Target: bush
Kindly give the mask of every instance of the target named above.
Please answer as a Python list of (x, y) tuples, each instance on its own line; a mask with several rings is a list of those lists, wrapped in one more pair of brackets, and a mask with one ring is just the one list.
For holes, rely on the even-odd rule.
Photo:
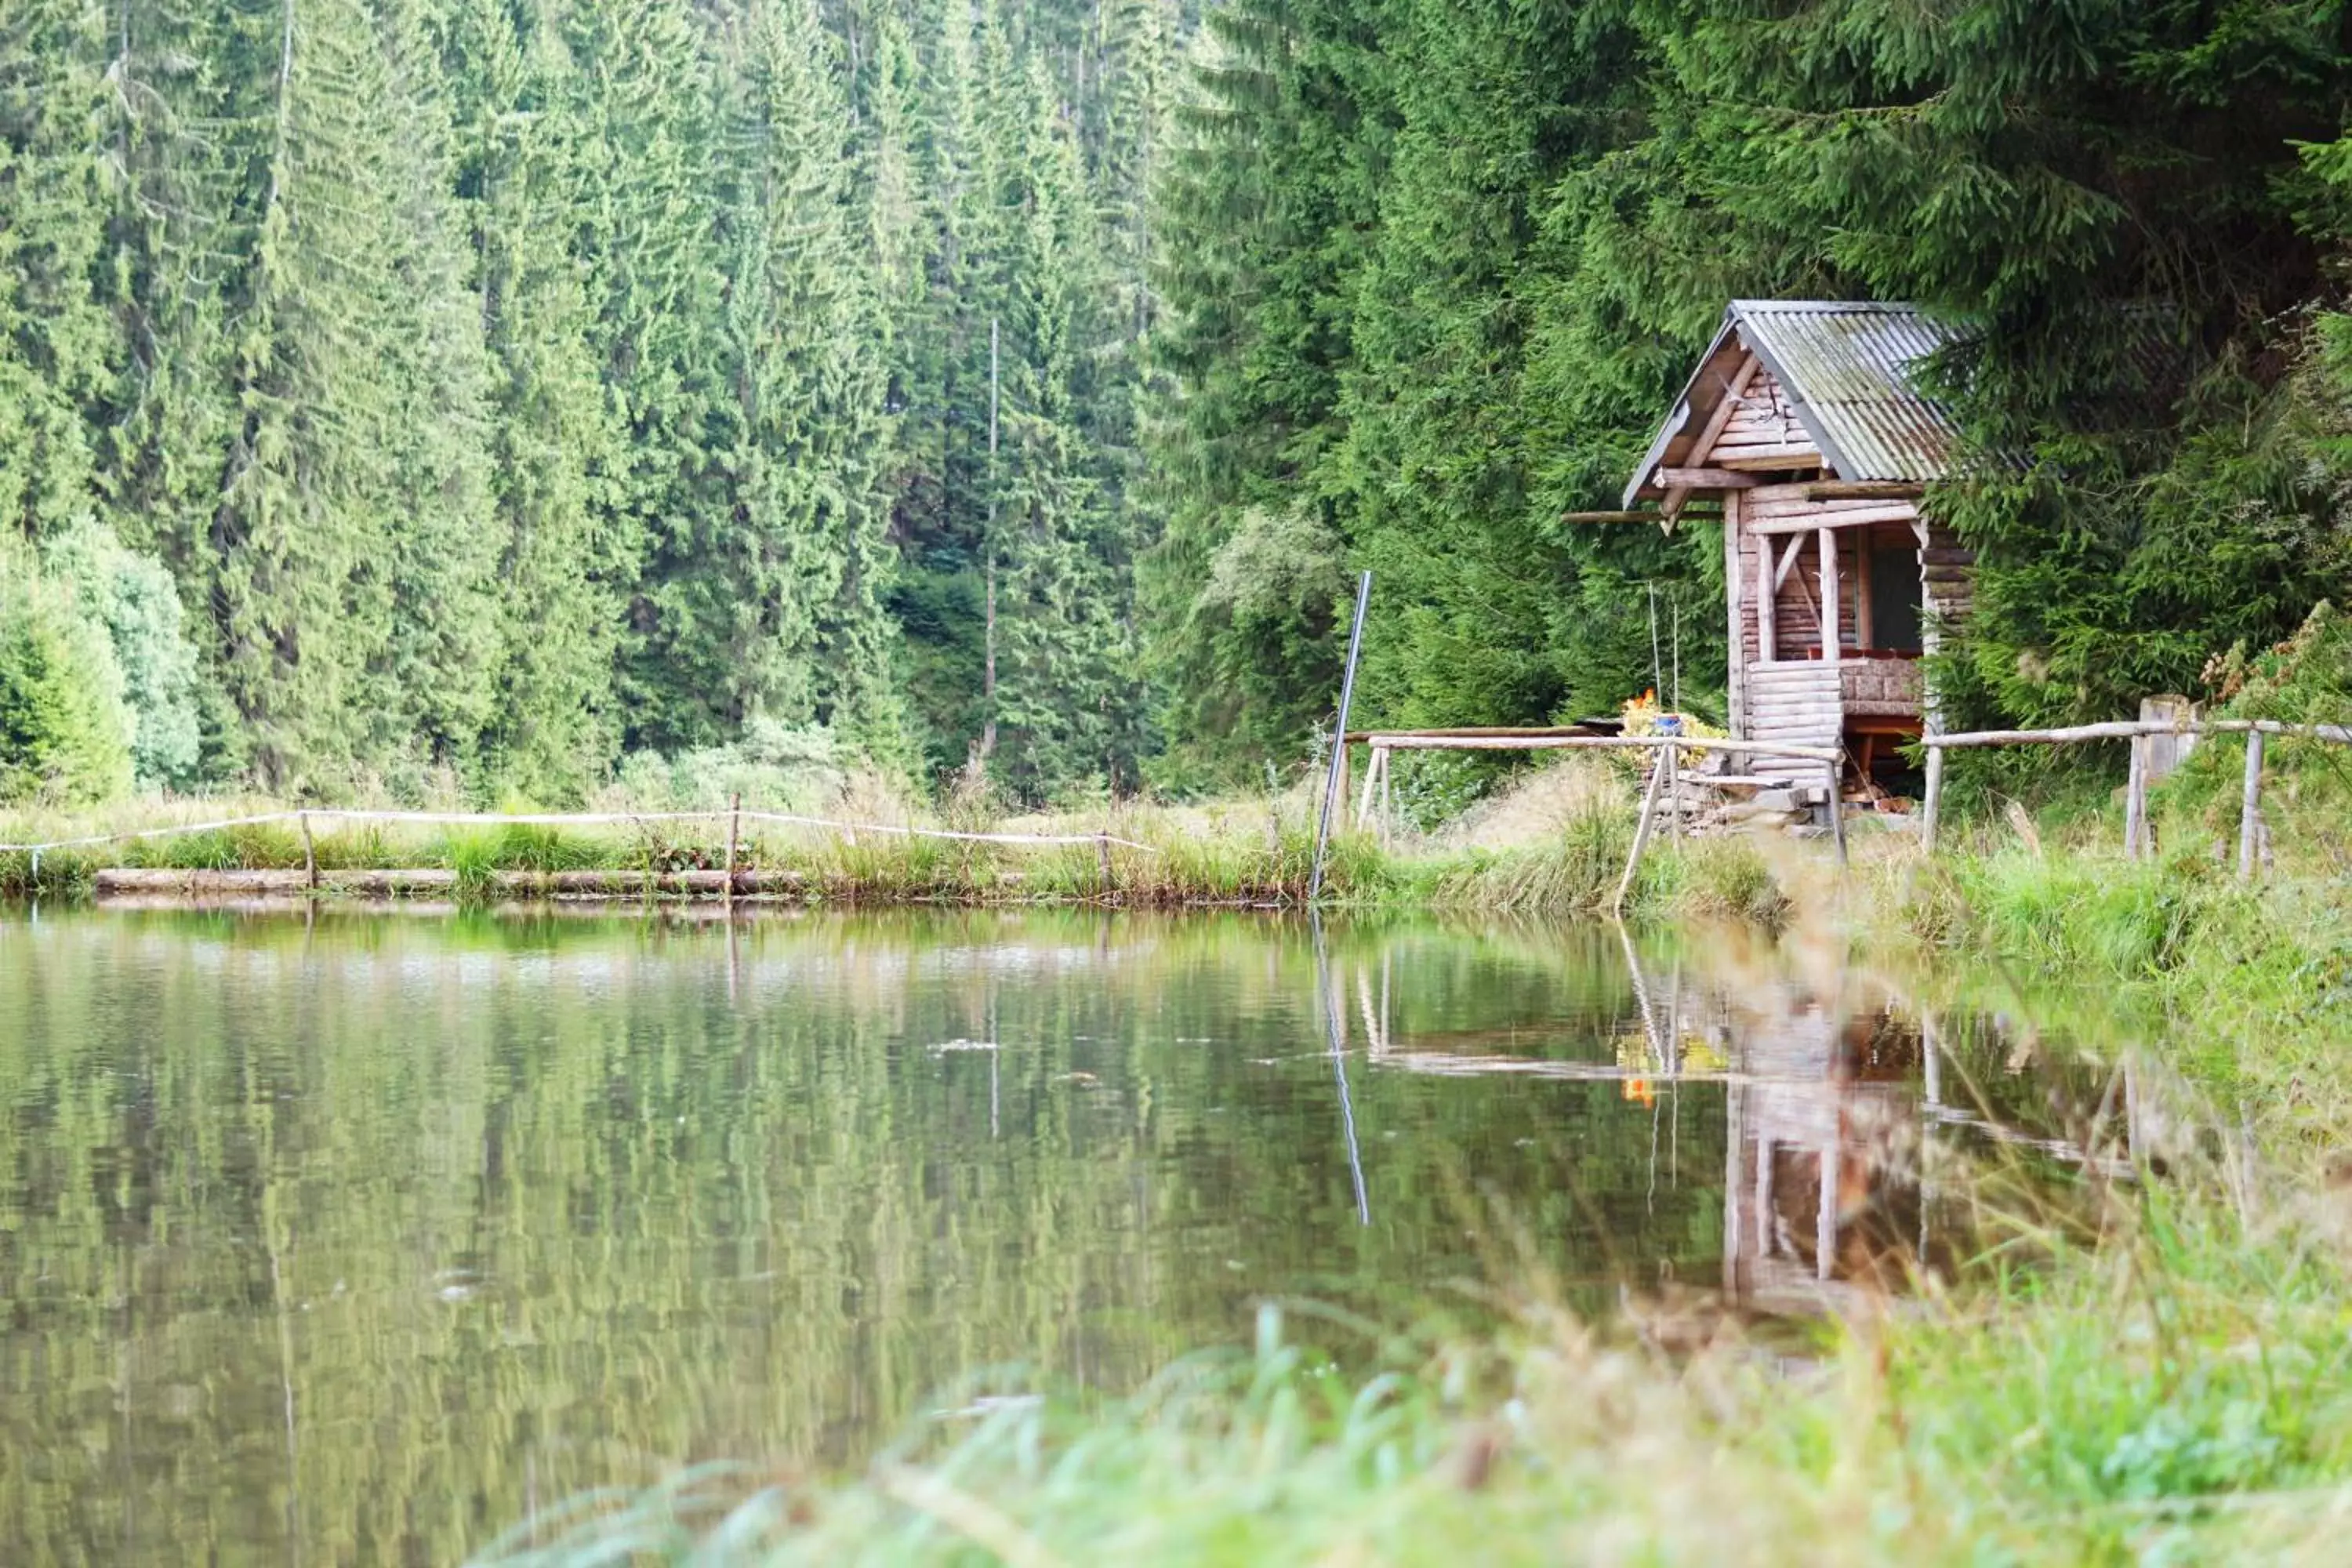
[(88, 522), (65, 531), (46, 552), (49, 576), (70, 589), (78, 604), (97, 619), (107, 635), (131, 720), (131, 747), (136, 783), (144, 789), (189, 784), (196, 773), (201, 744), (198, 655), (185, 636), (183, 607), (170, 573), (159, 559), (126, 549), (108, 529)]
[(856, 763), (831, 731), (817, 726), (792, 727), (757, 718), (747, 723), (740, 738), (732, 744), (682, 752), (671, 758), (652, 751), (632, 752), (623, 759), (614, 784), (596, 797), (600, 810), (710, 810), (723, 807), (738, 794), (746, 808), (813, 813), (834, 802), (846, 787)]
[(79, 610), (72, 596), (19, 555), (0, 558), (0, 803), (95, 804), (130, 793), (133, 777), (131, 714), (123, 699), (121, 674), (102, 628)]

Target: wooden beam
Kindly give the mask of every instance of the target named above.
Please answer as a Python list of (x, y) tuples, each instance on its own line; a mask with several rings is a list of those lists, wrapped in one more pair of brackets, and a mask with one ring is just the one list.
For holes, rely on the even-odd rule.
[(1717, 448), (1712, 466), (1729, 470), (1746, 472), (1774, 472), (1821, 467), (1825, 460), (1818, 449), (1809, 445), (1786, 444), (1782, 445)]
[(1615, 510), (1571, 511), (1561, 514), (1561, 522), (1580, 524), (1594, 523), (1658, 522), (1664, 520), (1662, 511), (1644, 510)]
[(1756, 488), (1759, 482), (1752, 475), (1734, 472), (1721, 468), (1662, 468), (1654, 470), (1654, 482), (1672, 489), (1741, 489)]
[(1747, 354), (1726, 385), (1724, 393), (1706, 424), (1686, 455), (1686, 461), (1693, 465), (1703, 463), (1738, 408), (1746, 390), (1759, 368), (1759, 359), (1752, 353)]
[[(1774, 581), (1776, 588), (1787, 579), (1795, 563), (1800, 552), (1807, 542), (1801, 534), (1792, 535), (1774, 571)], [(1759, 540), (1759, 547), (1769, 551), (1769, 542)]]
[(1749, 525), (1750, 531), (1759, 534), (1803, 533), (1821, 530), (1877, 525), (1886, 523), (1910, 523), (1916, 520), (1916, 510), (1907, 505), (1893, 504), (1876, 507), (1858, 507), (1842, 510), (1811, 512), (1756, 521)]
[(1809, 483), (1804, 486), (1805, 499), (1816, 501), (1845, 500), (1895, 500), (1917, 499), (1925, 494), (1925, 485), (1909, 482), (1888, 482), (1826, 480)]
[(1410, 729), (1367, 730), (1349, 732), (1345, 738), (1349, 744), (1369, 744), (1381, 736), (1409, 736), (1416, 738), (1472, 738), (1535, 739), (1566, 737), (1607, 733), (1585, 724), (1542, 726), (1483, 726), (1424, 727)]
[[(1758, 556), (1756, 615), (1758, 632), (1758, 654), (1760, 662), (1769, 663), (1776, 660), (1777, 583), (1772, 574), (1772, 552), (1769, 541), (1759, 536), (1756, 541)], [(1753, 528), (1747, 529), (1753, 535)]]
[(1672, 736), (1571, 736), (1522, 740), (1489, 738), (1439, 738), (1382, 733), (1372, 737), (1372, 744), (1392, 750), (1528, 751), (1570, 750), (1660, 750), (1671, 745), (1693, 752), (1719, 752), (1728, 754), (1769, 754), (1776, 757), (1796, 757), (1822, 763), (1840, 762), (1844, 754), (1841, 748), (1762, 738)]

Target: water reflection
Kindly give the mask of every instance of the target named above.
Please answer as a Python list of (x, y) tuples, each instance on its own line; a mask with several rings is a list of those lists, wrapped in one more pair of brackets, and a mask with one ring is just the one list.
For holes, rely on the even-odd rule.
[(1721, 1282), (1751, 1305), (1790, 1307), (1950, 1250), (1945, 1163), (1997, 1140), (2046, 1162), (2127, 1152), (2084, 1134), (2111, 1078), (1975, 1018), (1932, 1019), (1851, 975), (1807, 984), (1701, 952), (1634, 953), (1615, 930), (1313, 929), (1270, 921), (1045, 914), (765, 918), (746, 925), (625, 918), (93, 913), (0, 919), (0, 1532), (7, 1562), (135, 1561), (190, 1549), (227, 1561), (452, 1561), (539, 1504), (722, 1455), (810, 1467), (854, 1461), (974, 1369), (1018, 1361), (1064, 1388), (1120, 1390), (1186, 1351), (1241, 1336), (1265, 1296), (1310, 1296), (1394, 1319), (1472, 1304), (1466, 1289), (1498, 1268), (1538, 1268), (1586, 1307), (1606, 1309), (1622, 1282)]

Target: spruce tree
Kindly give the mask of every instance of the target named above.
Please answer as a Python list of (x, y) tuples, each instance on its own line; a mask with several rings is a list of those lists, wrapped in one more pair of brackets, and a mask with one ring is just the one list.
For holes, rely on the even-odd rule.
[(579, 171), (580, 107), (562, 39), (546, 7), (476, 0), (450, 16), (444, 34), (459, 144), (458, 188), (466, 193), (474, 251), (473, 292), (479, 300), (490, 366), (491, 487), (499, 549), (500, 660), (485, 750), (489, 782), (543, 801), (573, 802), (602, 780), (619, 751), (621, 721), (614, 690), (625, 594), (635, 577), (635, 533), (616, 528), (612, 486), (626, 462), (593, 344), (595, 321), (572, 236), (591, 196)]

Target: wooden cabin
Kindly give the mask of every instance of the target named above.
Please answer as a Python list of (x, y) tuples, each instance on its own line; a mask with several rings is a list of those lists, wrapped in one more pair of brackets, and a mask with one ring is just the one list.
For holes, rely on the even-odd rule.
[(1919, 663), (1941, 621), (1966, 612), (1972, 560), (1948, 531), (1921, 520), (1917, 503), (1927, 483), (1947, 477), (1957, 434), (1948, 413), (1916, 388), (1912, 373), (1949, 337), (1909, 305), (1737, 300), (1626, 489), (1624, 507), (1653, 500), (1670, 531), (1695, 501), (1718, 506), (1725, 524), (1730, 721), (1734, 736), (1818, 746), (1843, 743), (1864, 773), (1893, 763), (1892, 740), (1920, 734), (1931, 713)]

